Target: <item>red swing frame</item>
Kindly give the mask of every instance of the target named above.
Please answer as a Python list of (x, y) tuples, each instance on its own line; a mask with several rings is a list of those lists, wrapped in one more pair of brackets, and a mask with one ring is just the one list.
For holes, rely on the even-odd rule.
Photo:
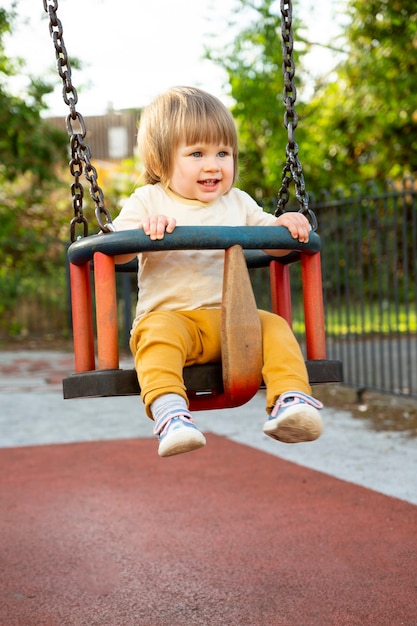
[[(69, 250), (74, 339), (75, 375), (64, 380), (64, 398), (135, 394), (141, 392), (134, 373), (120, 370), (118, 335), (115, 255), (145, 246), (158, 249), (159, 243), (146, 241), (146, 236), (140, 231), (125, 232), (85, 238), (74, 244)], [(309, 244), (300, 244), (291, 237), (286, 229), (278, 227), (211, 227), (207, 237), (212, 241), (211, 246), (224, 247), (226, 256), (236, 243), (253, 247), (259, 242), (266, 248), (283, 246), (298, 252), (295, 257), (301, 261), (307, 366), (311, 383), (328, 382), (339, 382), (342, 378), (341, 365), (339, 361), (326, 360), (326, 347), (320, 252), (320, 239), (316, 233), (312, 233)], [(192, 390), (189, 396), (191, 410), (202, 410), (238, 406), (247, 402), (259, 390), (259, 377), (252, 372), (243, 372), (232, 364), (230, 376), (234, 383), (219, 384), (218, 377), (215, 383), (200, 384), (201, 393)], [(273, 312), (285, 318), (292, 326), (292, 310), (290, 280), (290, 263), (286, 263), (260, 253), (263, 266), (269, 264), (272, 307)], [(201, 241), (201, 227), (178, 227), (172, 236), (166, 237), (163, 246), (168, 247), (178, 234), (181, 240), (175, 246), (193, 248), (192, 241)], [(91, 284), (91, 260), (93, 261), (95, 293), (93, 300)], [(95, 354), (94, 315), (97, 329), (97, 368)], [(260, 231), (270, 239), (255, 241)], [(200, 369), (204, 375), (204, 366), (194, 366)], [(235, 362), (239, 362), (239, 356), (234, 355)], [(233, 384), (233, 394), (228, 388)], [(184, 373), (194, 368), (185, 368)], [(239, 378), (234, 374), (237, 369)]]

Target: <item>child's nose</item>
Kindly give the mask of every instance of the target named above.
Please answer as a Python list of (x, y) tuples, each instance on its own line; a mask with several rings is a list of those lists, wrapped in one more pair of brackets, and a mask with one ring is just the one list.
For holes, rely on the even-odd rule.
[(216, 156), (212, 156), (214, 157), (207, 157), (206, 161), (205, 162), (205, 169), (208, 171), (218, 171), (220, 168), (218, 160)]

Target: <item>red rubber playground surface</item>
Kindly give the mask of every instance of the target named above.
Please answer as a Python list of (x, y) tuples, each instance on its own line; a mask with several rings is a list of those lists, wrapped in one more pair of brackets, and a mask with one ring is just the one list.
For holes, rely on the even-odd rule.
[(188, 454), (160, 460), (154, 439), (143, 439), (0, 449), (1, 519), (0, 626), (191, 626), (238, 626), (417, 625), (417, 507), (413, 505), (325, 475), (209, 433), (207, 448)]

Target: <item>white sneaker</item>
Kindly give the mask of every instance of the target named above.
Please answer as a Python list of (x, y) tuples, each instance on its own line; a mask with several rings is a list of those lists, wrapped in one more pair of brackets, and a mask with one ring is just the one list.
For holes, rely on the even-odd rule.
[(162, 457), (170, 456), (187, 452), (203, 447), (206, 443), (205, 437), (197, 428), (194, 423), (191, 413), (183, 410), (179, 411), (171, 411), (157, 421), (154, 430), (154, 434), (158, 436), (159, 442), (158, 454)]
[(322, 432), (322, 420), (318, 410), (323, 408), (323, 404), (317, 400), (310, 396), (301, 392), (286, 392), (278, 398), (268, 420), (263, 424), (263, 432), (269, 436), (284, 443), (295, 443), (312, 441), (318, 438)]

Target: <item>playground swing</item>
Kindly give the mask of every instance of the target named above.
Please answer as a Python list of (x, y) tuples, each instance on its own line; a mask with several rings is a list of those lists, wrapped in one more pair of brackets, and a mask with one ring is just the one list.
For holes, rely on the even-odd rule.
[[(284, 211), (289, 198), (289, 184), (294, 181), (299, 210), (309, 218), (312, 229), (308, 243), (303, 244), (292, 238), (285, 227), (226, 227), (178, 226), (173, 233), (159, 241), (152, 241), (140, 230), (115, 232), (110, 214), (105, 207), (103, 193), (97, 182), (97, 172), (91, 162), (91, 150), (85, 142), (86, 126), (83, 117), (75, 108), (79, 98), (71, 80), (71, 69), (64, 43), (62, 24), (57, 16), (58, 0), (43, 0), (45, 10), (49, 15), (49, 29), (55, 48), (58, 72), (63, 82), (63, 98), (70, 110), (66, 119), (71, 151), (70, 170), (74, 180), (71, 186), (74, 214), (70, 224), (71, 244), (69, 251), (75, 373), (63, 380), (64, 398), (123, 396), (140, 394), (136, 371), (120, 369), (119, 361), (116, 286), (116, 272), (136, 270), (133, 266), (116, 266), (113, 257), (124, 254), (173, 249), (223, 249), (225, 253), (221, 329), (222, 363), (211, 363), (184, 368), (184, 379), (192, 411), (232, 407), (244, 404), (256, 394), (262, 382), (262, 346), (260, 322), (247, 268), (269, 267), (272, 310), (292, 324), (289, 266), (294, 262), (301, 261), (305, 330), (306, 364), (311, 384), (342, 381), (342, 366), (339, 360), (326, 360), (325, 329), (319, 240), (316, 217), (309, 207), (294, 132), (297, 125), (297, 115), (294, 108), (295, 97), (291, 1), (281, 0), (285, 116), (284, 123), (288, 131), (287, 158), (278, 195), (277, 216)], [(83, 173), (89, 184), (98, 224), (104, 236), (88, 234), (88, 223), (83, 211), (83, 189), (80, 178)], [(278, 259), (262, 252), (262, 249), (289, 249), (289, 254)], [(95, 303), (93, 312), (91, 270), (93, 274)], [(96, 324), (97, 362), (95, 356), (94, 313)], [(82, 230), (82, 236), (76, 237), (77, 224)]]

